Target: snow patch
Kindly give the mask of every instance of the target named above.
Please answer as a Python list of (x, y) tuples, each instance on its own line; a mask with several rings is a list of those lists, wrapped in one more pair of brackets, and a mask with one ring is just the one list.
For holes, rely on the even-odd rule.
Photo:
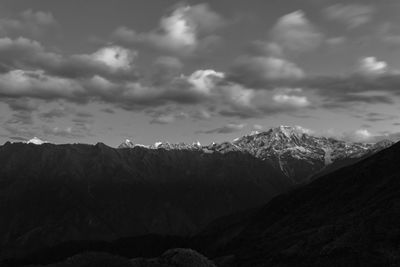
[(49, 142), (45, 141), (44, 141), (36, 137), (35, 137), (31, 139), (26, 142), (28, 144), (43, 145), (41, 144), (47, 143)]

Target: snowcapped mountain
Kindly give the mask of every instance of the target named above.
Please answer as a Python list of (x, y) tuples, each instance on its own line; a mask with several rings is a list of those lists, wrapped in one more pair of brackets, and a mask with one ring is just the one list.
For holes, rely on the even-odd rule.
[(295, 183), (301, 183), (329, 166), (338, 164), (345, 165), (346, 160), (353, 163), (354, 159), (359, 159), (365, 156), (376, 152), (393, 144), (389, 141), (381, 142), (377, 144), (361, 143), (352, 143), (330, 138), (314, 136), (305, 132), (300, 127), (280, 126), (272, 129), (265, 132), (244, 136), (233, 142), (233, 144), (256, 157), (267, 161), (280, 170), (287, 176), (291, 178)]
[(41, 145), (45, 143), (49, 143), (46, 141), (44, 141), (36, 137), (33, 138), (25, 142), (28, 144), (30, 144)]
[[(148, 147), (152, 149), (181, 150), (199, 150), (205, 153), (226, 153), (234, 151), (238, 152), (248, 153), (255, 157), (268, 162), (277, 169), (281, 171), (295, 183), (301, 183), (306, 181), (311, 177), (322, 171), (326, 170), (335, 169), (352, 163), (366, 156), (391, 146), (393, 142), (386, 140), (375, 144), (367, 143), (353, 143), (331, 138), (315, 136), (300, 127), (280, 126), (264, 132), (255, 132), (236, 139), (231, 142), (213, 143), (203, 147), (199, 143), (191, 144), (182, 143), (174, 144), (158, 142)], [(131, 148), (137, 145), (129, 145), (125, 142), (118, 147), (121, 148)]]
[(149, 148), (149, 146), (147, 146), (140, 144), (136, 144), (131, 141), (132, 140), (126, 139), (125, 142), (118, 146), (120, 147), (117, 148), (129, 148), (140, 147)]

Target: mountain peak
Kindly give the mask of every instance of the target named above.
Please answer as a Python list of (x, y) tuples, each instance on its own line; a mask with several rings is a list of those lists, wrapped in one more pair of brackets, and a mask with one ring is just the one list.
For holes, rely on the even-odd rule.
[(47, 143), (49, 142), (45, 141), (44, 141), (38, 138), (39, 137), (35, 137), (31, 139), (26, 142), (28, 144), (43, 145), (41, 144)]

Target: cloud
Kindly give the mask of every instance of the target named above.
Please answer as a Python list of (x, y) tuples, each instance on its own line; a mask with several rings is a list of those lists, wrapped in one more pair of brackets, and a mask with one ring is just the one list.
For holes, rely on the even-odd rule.
[(6, 124), (13, 125), (32, 125), (33, 123), (32, 113), (27, 111), (19, 111), (12, 114), (11, 118), (6, 121)]
[(234, 63), (230, 75), (232, 79), (250, 87), (264, 87), (265, 90), (267, 86), (274, 82), (285, 80), (294, 80), (302, 78), (305, 76), (305, 72), (294, 63), (284, 59), (272, 57), (260, 56), (240, 56)]
[(24, 138), (25, 141), (28, 138), (32, 138), (33, 136), (37, 136), (38, 131), (31, 126), (33, 125), (25, 125), (9, 123), (7, 123), (3, 125), (3, 129), (5, 130), (12, 136), (20, 138)]
[(274, 42), (262, 40), (258, 40), (251, 42), (246, 48), (247, 52), (252, 55), (259, 56), (263, 56), (268, 55), (273, 57), (282, 58), (283, 58), (284, 54), (283, 48), (278, 44)]
[(347, 132), (343, 133), (343, 135), (342, 139), (349, 141), (356, 142), (367, 142), (372, 140), (373, 136), (373, 134), (366, 129), (358, 129), (352, 132)]
[(258, 124), (254, 124), (253, 127), (254, 130), (262, 130), (263, 128), (263, 126)]
[(324, 11), (324, 15), (329, 19), (337, 22), (346, 24), (349, 29), (353, 29), (361, 26), (371, 21), (376, 9), (369, 5), (357, 4), (336, 4), (326, 8)]
[(271, 32), (271, 36), (275, 43), (276, 43), (283, 47), (285, 50), (295, 52), (304, 52), (309, 51), (314, 49), (320, 45), (323, 39), (323, 35), (306, 17), (304, 12), (300, 10), (287, 14), (278, 19), (277, 23), (276, 23)]
[(201, 110), (197, 110), (190, 116), (194, 119), (199, 120), (207, 120), (211, 118), (212, 116), (209, 111), (202, 109)]
[(6, 73), (0, 74), (0, 97), (9, 97), (13, 98), (18, 97), (29, 97), (48, 100), (51, 99), (57, 99), (62, 98), (79, 101), (79, 94), (83, 93), (83, 89), (77, 82), (67, 79), (48, 76), (42, 71), (37, 70), (37, 71), (12, 70)]
[(343, 44), (346, 43), (347, 39), (347, 38), (343, 36), (340, 36), (336, 37), (332, 37), (328, 39), (326, 39), (326, 43), (331, 46), (338, 46)]
[(188, 114), (184, 112), (178, 112), (180, 113), (171, 114), (162, 114), (162, 113), (155, 116), (150, 122), (150, 124), (167, 124), (177, 121), (175, 120), (180, 120), (189, 118), (189, 114)]
[(39, 118), (47, 122), (52, 122), (57, 118), (61, 118), (65, 117), (69, 115), (69, 113), (65, 107), (61, 106), (62, 107), (55, 108), (45, 112), (39, 114)]
[(311, 129), (307, 128), (306, 128), (302, 126), (298, 125), (296, 125), (295, 124), (294, 129), (297, 131), (301, 133), (307, 134), (310, 135), (315, 135), (316, 133), (317, 132)]
[(241, 131), (246, 125), (247, 124), (238, 124), (230, 123), (221, 127), (216, 128), (209, 130), (202, 131), (198, 131), (198, 133), (211, 134), (216, 134), (214, 133), (221, 134), (227, 134)]
[(39, 104), (38, 102), (28, 98), (18, 98), (16, 99), (6, 99), (5, 101), (9, 106), (10, 109), (14, 111), (21, 111), (32, 112), (37, 110), (39, 106)]
[(210, 94), (212, 89), (216, 86), (217, 82), (221, 80), (225, 77), (225, 74), (221, 72), (216, 72), (218, 71), (207, 69), (209, 70), (198, 70), (192, 73), (187, 79), (187, 80), (193, 87), (196, 91), (202, 94), (208, 95)]
[(160, 57), (159, 57), (155, 60), (153, 65), (154, 69), (152, 73), (151, 79), (154, 85), (161, 86), (172, 81), (173, 79), (181, 74), (184, 65), (178, 58), (169, 56), (162, 56)]
[(26, 10), (21, 13), (21, 17), (28, 23), (26, 24), (32, 24), (46, 26), (52, 26), (56, 24), (58, 24), (57, 23), (52, 13), (48, 12), (38, 11), (34, 11), (30, 9), (29, 9), (27, 10)]
[(150, 32), (144, 33), (138, 33), (133, 30), (123, 26), (116, 29), (113, 34), (113, 38), (117, 41), (126, 44), (134, 45), (138, 43), (148, 44), (161, 50), (165, 50), (171, 52), (182, 55), (187, 55), (192, 53), (199, 48), (204, 48), (216, 39), (211, 33), (223, 26), (226, 22), (220, 15), (215, 12), (206, 4), (198, 4), (193, 6), (185, 5), (179, 5), (170, 15), (162, 17), (159, 24), (159, 28)]
[(67, 78), (85, 78), (97, 75), (103, 76), (110, 79), (127, 80), (137, 80), (137, 74), (134, 67), (134, 62), (133, 62), (138, 52), (117, 46), (103, 47), (91, 54), (79, 54), (67, 56), (47, 51), (39, 42), (21, 37), (14, 39), (6, 38), (0, 38), (0, 59), (3, 72), (8, 70), (19, 69), (40, 70), (47, 74)]
[(63, 127), (65, 128), (59, 127), (50, 127), (46, 125), (42, 127), (42, 131), (44, 136), (50, 137), (51, 136), (55, 136), (73, 139), (74, 138), (78, 138), (83, 137), (86, 135), (82, 133), (71, 127)]
[(390, 34), (391, 35), (387, 35), (383, 37), (383, 41), (388, 44), (391, 45), (397, 46), (400, 45), (400, 35)]
[(378, 75), (382, 75), (388, 72), (388, 65), (387, 63), (383, 61), (379, 61), (374, 57), (366, 57), (359, 60), (358, 73), (368, 76)]
[(29, 9), (20, 13), (17, 17), (13, 18), (0, 18), (0, 34), (4, 36), (22, 36), (20, 35), (37, 37), (42, 35), (49, 31), (56, 29), (58, 24), (52, 13), (48, 12), (40, 11), (34, 11)]
[(101, 111), (109, 114), (114, 114), (115, 112), (115, 110), (111, 108), (105, 108), (101, 109)]
[(280, 113), (289, 113), (298, 112), (302, 109), (306, 109), (310, 103), (307, 97), (303, 96), (301, 90), (285, 88), (276, 88), (273, 90), (257, 90), (244, 87), (242, 85), (235, 83), (228, 83), (223, 85), (218, 89), (221, 93), (221, 97), (224, 101), (224, 105), (220, 105), (223, 107), (219, 112), (220, 115), (231, 117), (238, 117), (243, 119), (248, 118), (257, 118)]
[(287, 105), (297, 107), (305, 107), (310, 105), (310, 103), (306, 96), (300, 96), (285, 94), (277, 94), (273, 96), (273, 100), (278, 103), (283, 105)]
[[(348, 77), (315, 77), (304, 81), (303, 88), (308, 88), (305, 90), (310, 90), (314, 92), (322, 98), (322, 104), (321, 106), (329, 109), (334, 108), (347, 108), (355, 103), (380, 104), (394, 104), (393, 97), (390, 91), (385, 91), (394, 89), (395, 88), (389, 89), (390, 85), (379, 92), (379, 87), (385, 84), (379, 85), (380, 82), (376, 80), (368, 80), (358, 76), (352, 76)], [(374, 87), (375, 84), (378, 87)]]
[(121, 47), (117, 46), (112, 46), (110, 47), (106, 47), (102, 48), (96, 52), (91, 55), (94, 60), (101, 62), (105, 64), (109, 67), (115, 70), (123, 69), (124, 70), (130, 70), (133, 66), (133, 62), (137, 54), (137, 53)]
[(380, 113), (374, 112), (370, 112), (365, 115), (365, 120), (371, 122), (385, 121), (389, 120), (393, 120), (398, 118), (398, 116), (391, 115)]
[[(213, 113), (225, 116), (233, 116), (243, 118), (251, 118), (280, 113), (291, 113), (307, 109), (313, 105), (327, 108), (342, 107), (356, 102), (373, 103), (393, 103), (393, 94), (399, 95), (398, 89), (400, 85), (399, 76), (387, 67), (388, 71), (379, 75), (360, 75), (359, 67), (353, 75), (338, 77), (307, 77), (302, 69), (289, 60), (270, 56), (242, 56), (237, 59), (228, 74), (212, 69), (199, 69), (187, 75), (181, 74), (182, 62), (176, 57), (166, 56), (157, 58), (153, 64), (160, 70), (158, 76), (154, 73), (148, 76), (140, 75), (136, 72), (136, 51), (116, 46), (101, 47), (92, 53), (76, 55), (63, 55), (47, 51), (40, 43), (24, 38), (0, 38), (0, 59), (3, 65), (0, 74), (0, 100), (6, 103), (10, 103), (20, 98), (45, 101), (60, 100), (77, 103), (97, 102), (128, 110), (143, 110), (150, 107), (157, 107), (174, 104), (190, 105), (197, 110), (208, 110), (214, 108)], [(382, 62), (370, 59), (363, 62), (364, 72), (383, 72)], [(171, 117), (166, 114), (153, 122), (167, 122)], [(20, 109), (27, 103), (20, 103)], [(292, 88), (302, 88), (302, 92)], [(317, 97), (322, 103), (313, 100)]]

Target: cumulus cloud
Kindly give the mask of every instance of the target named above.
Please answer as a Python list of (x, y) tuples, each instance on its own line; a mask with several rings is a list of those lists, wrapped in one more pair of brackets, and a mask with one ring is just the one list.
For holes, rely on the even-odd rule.
[[(316, 94), (325, 101), (325, 107), (355, 102), (378, 103), (393, 103), (392, 94), (399, 94), (400, 81), (399, 76), (391, 72), (371, 76), (357, 75), (338, 77), (306, 77), (303, 71), (294, 63), (284, 59), (270, 56), (240, 56), (228, 74), (212, 69), (197, 70), (187, 76), (180, 73), (183, 65), (178, 58), (167, 56), (155, 59), (154, 65), (160, 68), (159, 78), (138, 76), (136, 72), (135, 60), (136, 52), (119, 46), (102, 47), (92, 53), (68, 56), (46, 51), (40, 43), (24, 38), (13, 39), (0, 37), (0, 58), (3, 65), (0, 74), (0, 97), (3, 102), (11, 103), (11, 99), (65, 100), (77, 103), (86, 103), (92, 101), (110, 104), (128, 110), (143, 110), (149, 107), (157, 107), (171, 104), (190, 105), (199, 110), (214, 107), (213, 112), (226, 116), (233, 116), (242, 118), (259, 117), (284, 112), (286, 113), (309, 108), (313, 99), (309, 94)], [(364, 71), (379, 73), (384, 69), (380, 61), (370, 59), (364, 62)], [(167, 121), (170, 117), (162, 118), (158, 121)], [(207, 115), (202, 114), (205, 119), (210, 117), (209, 111)], [(293, 88), (288, 91), (281, 88)], [(297, 88), (303, 88), (303, 92)]]
[(136, 52), (128, 49), (117, 46), (104, 47), (91, 54), (79, 54), (67, 56), (47, 51), (39, 42), (21, 37), (14, 39), (5, 37), (0, 39), (0, 58), (3, 71), (15, 69), (25, 69), (42, 70), (48, 74), (68, 78), (75, 78), (90, 77), (94, 75), (99, 75), (104, 76), (110, 79), (116, 79), (137, 80), (137, 75), (134, 66), (134, 60), (136, 56)]
[(372, 75), (380, 75), (385, 74), (388, 70), (388, 65), (386, 62), (377, 60), (375, 57), (366, 57), (359, 60), (358, 72), (361, 74), (369, 76)]
[(238, 124), (230, 123), (226, 125), (224, 125), (224, 126), (208, 130), (202, 131), (198, 131), (198, 133), (211, 134), (217, 133), (218, 134), (227, 134), (241, 131), (246, 125), (247, 124)]
[(250, 87), (263, 87), (274, 82), (285, 80), (294, 80), (302, 78), (305, 76), (305, 72), (294, 63), (284, 59), (280, 58), (261, 56), (244, 56), (237, 58), (231, 70), (231, 78)]
[(0, 96), (13, 98), (18, 97), (29, 97), (41, 99), (56, 99), (61, 98), (79, 101), (79, 95), (82, 94), (84, 90), (80, 84), (72, 80), (61, 78), (48, 76), (42, 71), (38, 70), (34, 71), (21, 70), (13, 70), (6, 73), (0, 74)]
[(105, 64), (111, 68), (116, 70), (121, 69), (131, 69), (133, 66), (133, 61), (136, 57), (137, 53), (121, 47), (115, 46), (111, 46), (113, 47), (108, 47), (102, 48), (96, 52), (91, 55), (93, 59)]
[(273, 96), (273, 100), (278, 103), (284, 105), (288, 105), (296, 107), (305, 107), (310, 105), (310, 103), (306, 96), (300, 96), (285, 94), (277, 94)]
[(323, 35), (306, 17), (304, 12), (300, 10), (287, 14), (279, 18), (277, 22), (273, 28), (271, 34), (272, 39), (278, 44), (288, 51), (301, 52), (309, 51), (319, 46), (323, 39)]
[(353, 29), (363, 25), (371, 21), (374, 14), (375, 10), (372, 6), (368, 5), (358, 4), (336, 4), (326, 8), (324, 11), (324, 15), (329, 19), (337, 22), (346, 24), (349, 29)]
[(216, 86), (217, 82), (224, 78), (225, 74), (221, 72), (216, 72), (218, 71), (207, 69), (209, 70), (198, 70), (194, 72), (187, 78), (188, 82), (192, 85), (195, 90), (202, 94), (210, 95), (212, 89)]
[(225, 24), (225, 20), (220, 15), (215, 12), (206, 4), (198, 4), (193, 6), (185, 5), (180, 5), (169, 15), (161, 18), (159, 28), (153, 31), (146, 33), (138, 33), (124, 26), (119, 27), (114, 31), (113, 36), (115, 40), (127, 44), (145, 43), (162, 50), (166, 50), (174, 53), (186, 55), (192, 53), (199, 48), (203, 48), (208, 44), (212, 43), (215, 38), (211, 33)]
[(233, 117), (248, 118), (262, 117), (279, 113), (291, 113), (295, 111), (299, 111), (301, 109), (306, 109), (310, 104), (308, 98), (302, 95), (302, 92), (296, 89), (292, 89), (284, 88), (286, 89), (277, 88), (271, 91), (267, 90), (257, 90), (248, 88), (236, 83), (226, 83), (228, 84), (221, 85), (219, 89), (222, 95), (221, 97), (224, 101), (225, 107), (219, 111), (220, 115)]

